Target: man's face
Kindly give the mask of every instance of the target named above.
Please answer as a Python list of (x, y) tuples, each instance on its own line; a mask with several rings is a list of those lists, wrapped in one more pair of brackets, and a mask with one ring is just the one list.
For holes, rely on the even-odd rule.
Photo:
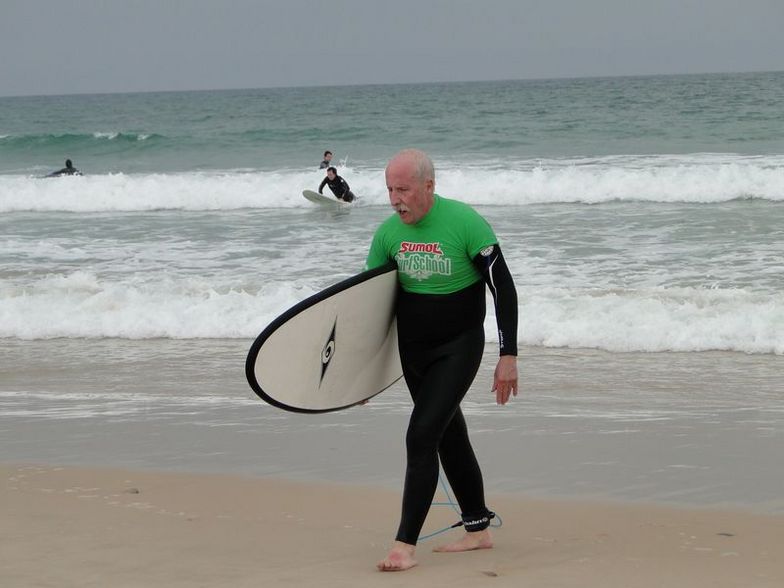
[(336, 176), (336, 173), (330, 170), (328, 171), (327, 172), (327, 176), (329, 179), (330, 180), (334, 180)]
[(433, 204), (434, 181), (430, 179), (422, 180), (416, 176), (414, 163), (409, 159), (401, 158), (392, 160), (387, 167), (385, 174), (390, 203), (397, 212), (404, 224), (415, 224), (425, 216)]
[(328, 162), (330, 162), (332, 158), (332, 154), (331, 153), (327, 153), (324, 157), (324, 159)]

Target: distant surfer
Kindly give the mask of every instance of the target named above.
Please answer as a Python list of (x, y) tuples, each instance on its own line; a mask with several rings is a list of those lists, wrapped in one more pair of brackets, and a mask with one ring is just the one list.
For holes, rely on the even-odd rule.
[(51, 173), (44, 177), (58, 177), (68, 175), (68, 176), (75, 175), (82, 175), (80, 171), (74, 167), (70, 159), (65, 159), (65, 167), (57, 171)]
[(331, 165), (331, 160), (333, 156), (332, 152), (328, 150), (324, 152), (323, 157), (324, 158), (320, 164), (319, 169), (325, 169), (330, 167)]
[(514, 282), (500, 250), (498, 240), (489, 224), (471, 206), (435, 194), (435, 175), (432, 161), (423, 151), (409, 149), (396, 154), (387, 165), (385, 175), (390, 202), (396, 213), (381, 224), (374, 236), (366, 264), (368, 270), (396, 261), (399, 287), (396, 309), (399, 350), (404, 377), (414, 404), (406, 436), (407, 464), (402, 501), (402, 514), (395, 541), (386, 558), (376, 565), (380, 571), (401, 571), (416, 566), (415, 547), (435, 493), (439, 475), (439, 459), (461, 509), (465, 534), (458, 540), (436, 548), (440, 552), (459, 552), (493, 547), (489, 524), (494, 515), (486, 506), (481, 472), (472, 448), (460, 404), (473, 381), (480, 365), (484, 346), (485, 284), (489, 287), (494, 300), (498, 328), (500, 357), (495, 369), (493, 383), (497, 404), (504, 405), (517, 391), (517, 296)]
[(355, 195), (351, 191), (349, 185), (342, 177), (338, 175), (335, 167), (331, 166), (327, 168), (327, 175), (319, 186), (318, 191), (319, 194), (323, 194), (323, 189), (325, 185), (329, 187), (337, 199), (347, 202), (351, 202), (355, 199)]

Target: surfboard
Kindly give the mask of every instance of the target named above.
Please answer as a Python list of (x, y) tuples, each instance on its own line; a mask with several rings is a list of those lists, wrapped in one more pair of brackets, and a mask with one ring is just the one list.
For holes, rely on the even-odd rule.
[(340, 209), (346, 207), (350, 207), (352, 203), (345, 202), (334, 197), (321, 194), (317, 192), (309, 190), (304, 190), (303, 195), (306, 199), (318, 205), (335, 209)]
[(361, 403), (386, 389), (403, 376), (398, 352), (396, 323), (394, 311), (397, 288), (396, 266), (392, 263), (357, 275), (333, 285), (293, 306), (270, 323), (253, 342), (246, 360), (246, 377), (251, 387), (259, 397), (274, 406), (293, 412), (315, 413), (339, 410)]

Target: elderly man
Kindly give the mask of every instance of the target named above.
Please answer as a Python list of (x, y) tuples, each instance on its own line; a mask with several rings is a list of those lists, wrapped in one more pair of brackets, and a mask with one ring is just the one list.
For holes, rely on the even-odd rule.
[(407, 464), (402, 503), (402, 515), (395, 542), (384, 560), (377, 564), (380, 571), (400, 571), (416, 566), (415, 547), (438, 484), (439, 458), (461, 508), (465, 534), (455, 542), (439, 547), (435, 551), (456, 552), (493, 547), (488, 526), (493, 515), (485, 503), (482, 475), (470, 442), (460, 405), (478, 370), (484, 348), (485, 284), (490, 288), (495, 304), (501, 354), (495, 370), (493, 386), (498, 404), (506, 404), (511, 395), (517, 395), (517, 294), (494, 232), (484, 218), (468, 205), (435, 194), (435, 175), (432, 161), (424, 152), (412, 149), (399, 152), (388, 163), (385, 174), (390, 203), (396, 212), (376, 230), (366, 264), (368, 270), (394, 260), (398, 268), (399, 293), (396, 312), (400, 353), (404, 376), (414, 404), (406, 436)]

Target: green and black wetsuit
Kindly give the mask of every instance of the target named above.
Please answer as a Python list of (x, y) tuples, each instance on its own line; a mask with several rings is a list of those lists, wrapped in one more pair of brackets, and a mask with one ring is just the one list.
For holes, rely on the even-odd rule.
[(517, 355), (517, 300), (515, 287), (491, 227), (476, 211), (466, 204), (435, 195), (433, 206), (419, 222), (408, 226), (395, 215), (386, 220), (375, 234), (367, 260), (368, 269), (393, 261), (397, 262), (400, 288), (397, 305), (398, 337), (404, 376), (414, 403), (406, 437), (407, 461), (402, 514), (397, 540), (410, 544), (416, 543), (437, 487), (439, 458), (461, 508), (467, 531), (480, 531), (489, 525), (489, 512), (485, 504), (482, 475), (470, 442), (460, 403), (470, 387), (480, 364), (484, 345), (485, 283), (490, 288), (495, 303), (501, 355)]

